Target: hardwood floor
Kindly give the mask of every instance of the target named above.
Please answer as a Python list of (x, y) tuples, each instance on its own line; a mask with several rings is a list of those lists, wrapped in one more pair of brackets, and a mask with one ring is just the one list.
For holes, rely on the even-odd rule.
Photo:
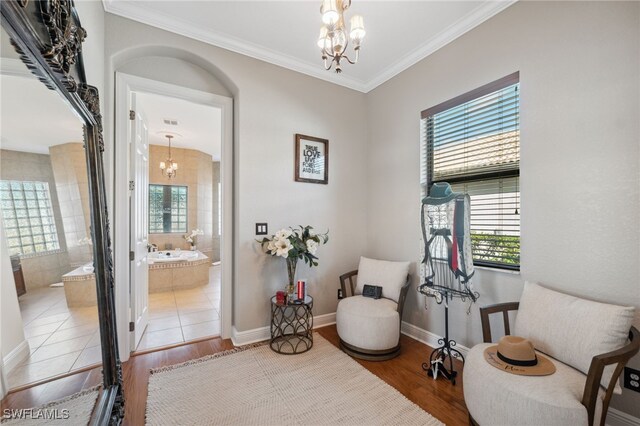
[[(401, 355), (391, 360), (382, 362), (358, 361), (364, 367), (399, 391), (406, 397), (443, 422), (448, 425), (468, 425), (468, 416), (463, 398), (461, 373), (455, 387), (443, 379), (434, 380), (426, 375), (421, 366), (432, 349), (427, 346), (402, 334), (401, 338), (402, 350)], [(217, 338), (207, 340), (159, 351), (134, 356), (124, 364), (123, 368), (126, 405), (124, 424), (132, 426), (144, 425), (148, 382), (150, 369), (178, 363), (212, 354), (233, 348), (231, 341)], [(99, 384), (101, 380), (100, 369), (96, 368), (51, 382), (11, 393), (2, 400), (1, 408), (27, 408), (37, 406)], [(328, 326), (315, 331), (338, 347), (339, 342), (335, 326)], [(461, 365), (457, 362), (456, 369), (461, 372)]]

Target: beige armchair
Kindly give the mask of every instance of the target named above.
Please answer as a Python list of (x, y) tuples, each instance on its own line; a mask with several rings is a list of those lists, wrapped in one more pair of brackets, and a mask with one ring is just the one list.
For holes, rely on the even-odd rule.
[[(340, 276), (340, 284), (345, 298), (339, 302), (336, 313), (336, 325), (342, 350), (353, 357), (375, 361), (388, 360), (400, 354), (400, 330), (403, 310), (410, 281), (408, 273), (409, 262), (390, 262), (361, 258), (359, 269), (347, 273)], [(365, 284), (383, 286), (382, 298), (374, 299), (362, 296), (362, 289)]]
[[(560, 293), (527, 282), (520, 302), (499, 304), (480, 309), (484, 343), (474, 346), (468, 353), (463, 371), (464, 395), (471, 425), (604, 425), (612, 393), (621, 393), (618, 380), (624, 366), (640, 349), (640, 332), (632, 326), (633, 308), (594, 302)], [(553, 375), (535, 377), (519, 376), (501, 371), (488, 364), (482, 354), (493, 341), (489, 317), (493, 313), (502, 314), (505, 334), (511, 334), (508, 311), (517, 311), (514, 334), (529, 339), (539, 351), (549, 356), (557, 369)]]

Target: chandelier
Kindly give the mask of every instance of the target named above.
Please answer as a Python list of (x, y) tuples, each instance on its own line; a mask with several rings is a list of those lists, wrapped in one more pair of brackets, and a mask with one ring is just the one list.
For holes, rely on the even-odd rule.
[[(344, 59), (351, 64), (357, 63), (359, 56), (360, 46), (366, 33), (364, 28), (363, 17), (359, 15), (352, 16), (350, 22), (350, 31), (347, 37), (343, 13), (348, 9), (351, 4), (351, 0), (323, 0), (321, 10), (323, 25), (320, 30), (320, 34), (318, 40), (318, 46), (321, 50), (324, 65), (326, 70), (330, 70), (335, 62), (335, 73), (342, 73), (341, 60)], [(353, 45), (353, 49), (355, 53), (353, 61), (345, 54), (350, 40)]]
[(168, 140), (168, 149), (169, 147), (168, 155), (168, 160), (160, 162), (160, 167), (162, 174), (167, 176), (170, 179), (177, 175), (178, 164), (173, 161), (171, 153), (171, 139), (175, 136), (168, 134), (164, 135)]

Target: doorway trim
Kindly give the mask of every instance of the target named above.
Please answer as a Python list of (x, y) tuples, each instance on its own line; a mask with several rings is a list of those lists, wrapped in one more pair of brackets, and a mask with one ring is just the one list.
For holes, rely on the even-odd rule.
[(132, 350), (129, 335), (130, 308), (131, 304), (130, 296), (129, 225), (129, 182), (130, 178), (128, 137), (129, 127), (129, 100), (132, 92), (139, 92), (160, 95), (184, 100), (199, 104), (220, 108), (222, 112), (221, 174), (222, 230), (220, 243), (221, 251), (221, 338), (230, 338), (232, 333), (233, 249), (233, 108), (233, 98), (123, 73), (116, 72), (115, 102), (114, 185), (114, 255), (116, 314), (120, 356), (123, 362), (128, 359)]

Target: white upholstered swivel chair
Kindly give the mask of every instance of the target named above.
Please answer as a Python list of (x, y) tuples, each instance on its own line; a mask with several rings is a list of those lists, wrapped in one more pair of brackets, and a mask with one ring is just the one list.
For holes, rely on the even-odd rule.
[[(358, 269), (345, 274), (340, 277), (343, 295), (348, 297), (343, 298), (338, 305), (336, 315), (336, 323), (341, 349), (351, 356), (363, 359), (378, 361), (390, 359), (400, 354), (400, 345), (399, 341), (403, 307), (410, 282), (409, 271), (410, 262), (393, 262), (370, 259), (362, 257)], [(362, 296), (363, 285), (373, 285), (383, 287), (382, 298), (375, 299)]]
[[(640, 349), (640, 333), (632, 325), (634, 308), (595, 302), (557, 292), (533, 283), (526, 283), (520, 302), (507, 303), (481, 308), (481, 315), (484, 343), (474, 346), (467, 355), (463, 371), (463, 390), (471, 425), (549, 425), (604, 425), (612, 393), (621, 393), (618, 378), (624, 366)], [(483, 355), (485, 349), (491, 345), (492, 338), (489, 314), (502, 313), (506, 335), (510, 333), (508, 311), (517, 310), (514, 333), (531, 341), (536, 349), (548, 356), (557, 369), (552, 375), (532, 377), (509, 374), (488, 364)]]

